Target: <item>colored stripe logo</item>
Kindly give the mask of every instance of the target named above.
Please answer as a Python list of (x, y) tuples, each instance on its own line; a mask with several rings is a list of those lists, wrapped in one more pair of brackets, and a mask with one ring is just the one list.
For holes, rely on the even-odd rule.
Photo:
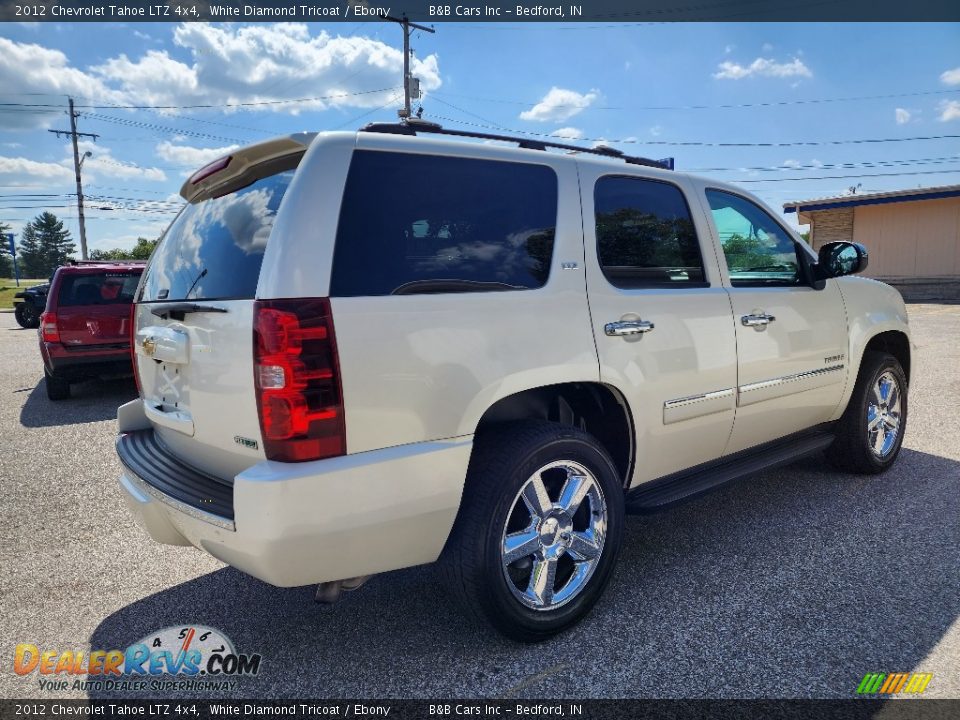
[(857, 694), (896, 694), (901, 693), (918, 694), (923, 693), (933, 677), (933, 673), (867, 673), (863, 678), (857, 689)]

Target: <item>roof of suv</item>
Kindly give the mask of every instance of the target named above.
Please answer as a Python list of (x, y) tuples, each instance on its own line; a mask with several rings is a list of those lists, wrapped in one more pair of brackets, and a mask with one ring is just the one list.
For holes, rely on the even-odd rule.
[(121, 271), (126, 271), (143, 270), (146, 266), (146, 261), (132, 260), (127, 261), (77, 261), (69, 265), (61, 266), (57, 271), (66, 274), (95, 273), (102, 272), (106, 270)]

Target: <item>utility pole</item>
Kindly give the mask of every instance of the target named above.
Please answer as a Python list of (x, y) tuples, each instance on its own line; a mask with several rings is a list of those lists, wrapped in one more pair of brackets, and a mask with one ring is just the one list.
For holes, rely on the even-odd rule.
[[(89, 137), (95, 141), (99, 137), (97, 134), (77, 132), (76, 118), (80, 115), (74, 111), (74, 102), (72, 98), (68, 98), (69, 102), (70, 131), (60, 130), (47, 130), (54, 133), (59, 137), (63, 135), (70, 135), (72, 140), (78, 207), (78, 213), (82, 259), (87, 261), (88, 257), (86, 237), (84, 210), (81, 177), (82, 160), (79, 155), (78, 144), (78, 136)], [(91, 153), (85, 153), (84, 158), (91, 156)]]
[[(403, 84), (404, 88), (404, 108), (398, 111), (398, 116), (403, 119), (408, 119), (411, 115), (411, 87), (415, 79), (410, 75), (410, 53), (409, 41), (411, 29), (420, 30), (435, 34), (435, 29), (414, 23), (410, 22), (405, 13), (401, 18), (386, 16), (386, 20), (400, 24), (402, 26), (404, 35), (404, 48), (403, 52), (404, 58)], [(419, 98), (419, 84), (416, 89)]]

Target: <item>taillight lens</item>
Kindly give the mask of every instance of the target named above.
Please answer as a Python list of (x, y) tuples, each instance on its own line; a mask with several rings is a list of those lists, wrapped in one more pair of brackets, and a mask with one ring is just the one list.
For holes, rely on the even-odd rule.
[(137, 357), (136, 352), (136, 335), (137, 331), (136, 322), (136, 305), (131, 302), (130, 311), (130, 316), (128, 320), (128, 325), (130, 349), (133, 375), (136, 384), (138, 395), (142, 396), (142, 390), (139, 378)]
[(290, 462), (315, 460), (346, 454), (342, 396), (332, 314), (328, 298), (257, 301), (255, 305), (254, 334), (254, 376), (264, 448), (268, 459)]
[(44, 342), (54, 342), (58, 343), (61, 341), (58, 327), (56, 314), (52, 312), (44, 312), (41, 316), (41, 335)]

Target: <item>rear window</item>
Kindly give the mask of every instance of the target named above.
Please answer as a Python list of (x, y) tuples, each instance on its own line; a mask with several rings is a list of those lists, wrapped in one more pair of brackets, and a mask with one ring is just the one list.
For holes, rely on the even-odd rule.
[(98, 305), (128, 304), (132, 302), (140, 279), (141, 272), (106, 272), (92, 274), (74, 274), (64, 275), (61, 279), (58, 297), (58, 305), (62, 307)]
[(596, 231), (600, 264), (605, 276), (612, 285), (619, 288), (680, 287), (701, 286), (706, 284), (698, 239), (686, 200), (678, 187), (662, 181), (619, 176), (606, 176), (597, 181), (595, 188)]
[(229, 195), (188, 205), (171, 225), (153, 256), (148, 268), (141, 300), (148, 301), (251, 299), (255, 296), (263, 255), (281, 201), (294, 174), (292, 170), (263, 178)]
[(542, 165), (400, 153), (356, 151), (352, 160), (340, 213), (330, 287), (332, 296), (352, 296), (516, 290), (542, 287), (547, 281), (552, 256), (557, 212), (557, 178), (554, 170)]

